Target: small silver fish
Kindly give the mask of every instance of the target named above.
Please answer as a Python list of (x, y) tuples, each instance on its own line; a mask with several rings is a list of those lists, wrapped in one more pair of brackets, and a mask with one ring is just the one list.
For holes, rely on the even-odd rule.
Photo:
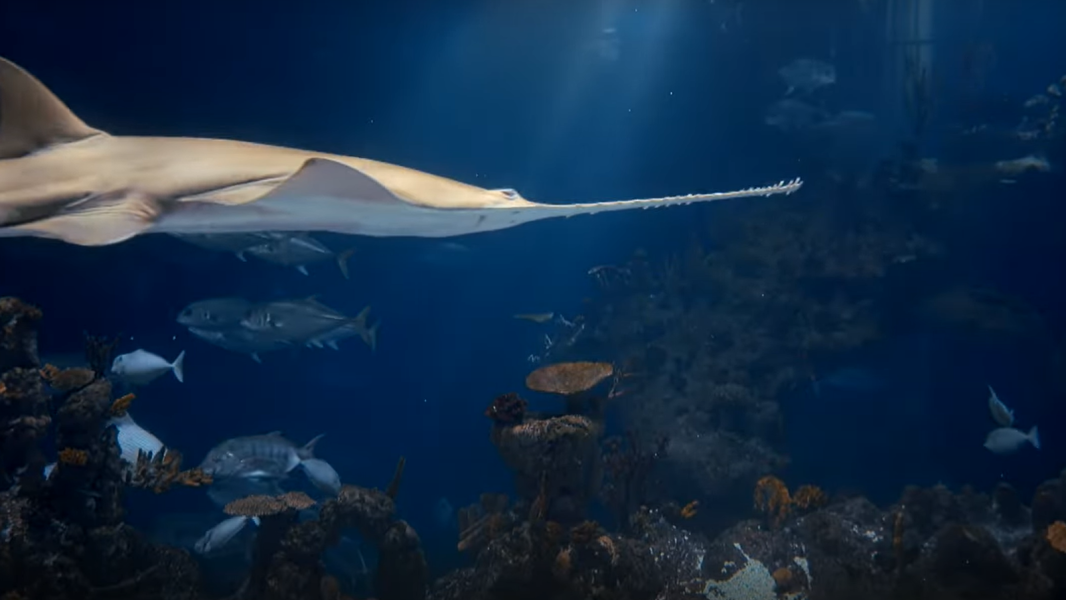
[(202, 555), (211, 553), (225, 546), (242, 531), (249, 521), (259, 526), (260, 521), (258, 517), (235, 516), (225, 520), (209, 530), (196, 542), (194, 548), (197, 553)]
[(998, 173), (1014, 176), (1021, 175), (1030, 171), (1041, 172), (1045, 173), (1051, 171), (1051, 166), (1047, 158), (1041, 155), (1036, 155), (1032, 154), (1018, 159), (997, 161), (994, 165), (994, 167)]
[(260, 354), (292, 347), (292, 343), (286, 340), (270, 336), (257, 335), (255, 331), (250, 331), (239, 326), (227, 329), (209, 329), (190, 327), (189, 332), (193, 335), (215, 346), (234, 352), (248, 354), (255, 361), (261, 363)]
[(118, 356), (114, 360), (110, 371), (128, 383), (135, 385), (145, 385), (156, 379), (168, 371), (173, 373), (178, 382), (183, 382), (183, 363), (185, 352), (181, 352), (173, 362), (168, 362), (160, 356), (142, 349), (138, 349), (132, 352)]
[(1036, 449), (1040, 449), (1040, 444), (1037, 427), (1033, 426), (1028, 433), (1026, 433), (1014, 428), (997, 428), (989, 433), (983, 446), (992, 452), (1003, 455), (1011, 454), (1017, 451), (1027, 442), (1032, 444)]
[(1002, 427), (1008, 428), (1012, 426), (1014, 421), (1014, 416), (1013, 411), (1008, 408), (998, 397), (992, 387), (988, 385), (990, 396), (988, 400), (988, 405), (993, 419)]
[(114, 417), (107, 423), (116, 427), (117, 431), (117, 443), (120, 449), (122, 459), (131, 465), (136, 463), (140, 450), (151, 456), (155, 456), (159, 451), (164, 451), (164, 445), (158, 438), (135, 422), (128, 412), (121, 417)]
[(340, 477), (327, 462), (314, 458), (313, 448), (324, 435), (317, 436), (300, 448), (277, 432), (264, 435), (241, 437), (227, 440), (210, 450), (199, 468), (216, 479), (233, 478), (281, 479), (297, 467), (301, 467), (312, 483), (324, 491), (335, 494), (340, 490)]

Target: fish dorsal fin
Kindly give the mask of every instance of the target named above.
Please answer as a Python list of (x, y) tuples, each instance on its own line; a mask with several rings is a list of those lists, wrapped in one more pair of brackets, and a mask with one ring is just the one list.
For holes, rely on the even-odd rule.
[(87, 125), (44, 85), (29, 73), (10, 61), (0, 58), (0, 159), (16, 158), (56, 144), (76, 141), (104, 133)]
[(282, 431), (280, 430), (276, 430), (268, 433), (264, 434), (265, 437), (278, 437), (282, 436)]

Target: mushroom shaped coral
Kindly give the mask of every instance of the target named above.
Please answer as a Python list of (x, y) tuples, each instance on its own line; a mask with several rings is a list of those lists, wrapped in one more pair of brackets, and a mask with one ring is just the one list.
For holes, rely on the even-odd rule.
[(530, 390), (567, 396), (588, 391), (613, 374), (613, 367), (610, 363), (598, 362), (569, 362), (549, 365), (539, 368), (528, 375), (526, 379), (526, 385)]
[[(573, 414), (581, 412), (583, 394), (614, 374), (613, 364), (602, 362), (567, 362), (544, 366), (530, 373), (526, 379), (526, 386), (533, 391), (562, 395), (566, 400), (566, 413)], [(593, 403), (594, 410), (602, 410), (602, 403)]]

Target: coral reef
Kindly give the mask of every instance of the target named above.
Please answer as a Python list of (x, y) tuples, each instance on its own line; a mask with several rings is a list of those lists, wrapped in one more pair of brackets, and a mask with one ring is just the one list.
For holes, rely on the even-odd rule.
[[(810, 191), (804, 199), (728, 208), (707, 236), (714, 245), (693, 241), (679, 255), (658, 264), (640, 250), (625, 264), (599, 266), (589, 271), (602, 289), (586, 308), (583, 337), (572, 345), (554, 344), (550, 357), (557, 362), (589, 355), (606, 356), (616, 364), (628, 364), (643, 374), (617, 402), (628, 425), (650, 434), (670, 432), (670, 452), (665, 465), (678, 489), (722, 506), (745, 494), (759, 477), (787, 466), (788, 459), (782, 452), (784, 433), (779, 401), (783, 394), (808, 384), (814, 372), (843, 353), (880, 340), (890, 314), (878, 300), (889, 295), (898, 274), (909, 264), (939, 251), (886, 199), (874, 195), (865, 204), (841, 209), (838, 189)], [(745, 507), (729, 504), (722, 527)]]
[(337, 543), (344, 529), (355, 528), (368, 541), (376, 546), (380, 557), (375, 582), (380, 600), (423, 600), (428, 584), (428, 570), (417, 533), (405, 521), (396, 519), (394, 499), (403, 470), (404, 460), (400, 459), (395, 476), (385, 492), (346, 484), (336, 497), (322, 503), (318, 519), (297, 523), (297, 511), (311, 506), (314, 502), (303, 494), (291, 493), (276, 497), (253, 496), (230, 503), (226, 508), (227, 515), (260, 517), (261, 523), (256, 536), (251, 572), (236, 597), (259, 600), (327, 600), (340, 594), (335, 580), (325, 574), (320, 558), (328, 547)]
[(527, 411), (528, 403), (515, 393), (508, 393), (497, 397), (490, 406), (486, 409), (485, 414), (487, 417), (502, 425), (511, 425), (521, 423), (524, 419)]
[[(95, 598), (197, 598), (198, 576), (196, 566), (187, 553), (151, 544), (123, 522), (121, 504), (126, 466), (119, 457), (115, 428), (107, 426), (111, 401), (111, 384), (86, 369), (60, 370), (51, 366), (39, 367), (35, 326), (42, 317), (42, 312), (10, 297), (0, 299), (0, 381), (3, 387), (0, 411), (8, 424), (2, 435), (5, 492), (0, 493), (0, 513), (3, 521), (0, 539), (0, 591), (12, 598), (72, 599)], [(43, 473), (46, 461), (40, 447), (41, 440), (52, 433), (59, 450), (58, 464), (47, 479)]]
[(639, 506), (648, 502), (650, 489), (650, 476), (655, 465), (666, 457), (669, 441), (666, 436), (660, 436), (649, 444), (642, 441), (637, 431), (631, 430), (624, 435), (608, 438), (603, 445), (604, 478), (600, 492), (600, 500), (614, 515), (617, 522), (623, 530), (628, 526), (630, 514)]
[[(526, 385), (530, 390), (562, 396), (565, 400), (567, 414), (579, 414), (586, 409), (586, 393), (616, 373), (611, 363), (581, 361), (575, 362), (558, 363), (541, 367), (530, 373), (526, 379)], [(603, 409), (603, 399), (589, 398), (587, 403), (592, 411), (592, 416), (599, 417)]]
[(539, 497), (543, 503), (543, 516), (548, 519), (566, 522), (582, 520), (588, 503), (598, 489), (599, 459), (598, 440), (603, 431), (603, 424), (581, 415), (564, 415), (542, 419), (526, 419), (518, 424), (494, 423), (490, 438), (506, 464), (515, 473), (518, 495), (533, 505)]

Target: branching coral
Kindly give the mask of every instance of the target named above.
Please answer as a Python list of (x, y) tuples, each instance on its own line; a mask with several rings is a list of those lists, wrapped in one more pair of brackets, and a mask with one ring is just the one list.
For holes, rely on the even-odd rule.
[(210, 484), (212, 480), (210, 475), (197, 468), (181, 471), (182, 456), (177, 450), (163, 448), (153, 455), (139, 450), (137, 459), (132, 469), (128, 471), (126, 481), (129, 486), (150, 489), (156, 493), (161, 493), (168, 490), (175, 485), (194, 487)]
[(120, 338), (119, 336), (95, 336), (84, 333), (85, 355), (90, 369), (99, 376), (105, 375), (112, 364), (111, 360)]
[(85, 387), (95, 379), (96, 375), (92, 370), (84, 368), (73, 368), (61, 370), (50, 363), (41, 368), (39, 372), (42, 378), (55, 390), (61, 393), (67, 393)]
[(85, 450), (66, 448), (59, 451), (58, 456), (59, 462), (64, 465), (83, 466), (88, 462), (88, 454)]
[(507, 510), (509, 501), (505, 494), (482, 494), (479, 503), (460, 509), (458, 513), (459, 535), (458, 551), (480, 550), (491, 541), (507, 531), (514, 525), (516, 520), (512, 514)]
[(787, 486), (779, 479), (773, 476), (765, 476), (756, 483), (754, 494), (754, 502), (755, 508), (764, 513), (774, 527), (779, 527), (789, 514), (792, 502)]
[(388, 497), (394, 500), (398, 494), (399, 488), (402, 481), (406, 463), (405, 457), (400, 457), (395, 468), (393, 476), (385, 492)]
[[(111, 384), (85, 369), (60, 370), (48, 364), (41, 368), (36, 352), (35, 324), (41, 317), (40, 312), (13, 299), (0, 299), (0, 381), (6, 390), (0, 402), (0, 424), (7, 424), (0, 434), (0, 449), (5, 475), (18, 474), (17, 496), (13, 490), (0, 496), (4, 535), (0, 537), (0, 583), (13, 597), (46, 598), (192, 597), (197, 583), (196, 568), (186, 553), (154, 546), (122, 522), (123, 475), (127, 467), (120, 457), (114, 429), (106, 427), (111, 403)], [(45, 460), (36, 444), (41, 438), (54, 431), (60, 464), (47, 479), (43, 476)]]
[(136, 396), (132, 393), (127, 394), (114, 400), (109, 410), (112, 417), (122, 417), (126, 415), (129, 407)]
[(827, 503), (828, 499), (824, 491), (816, 486), (810, 485), (804, 485), (797, 489), (792, 498), (793, 503), (796, 508), (803, 511), (814, 510), (823, 506)]
[(769, 474), (760, 479), (756, 484), (754, 492), (754, 502), (755, 508), (766, 515), (772, 527), (777, 528), (792, 514), (797, 511), (810, 511), (824, 506), (827, 501), (826, 494), (820, 488), (810, 485), (803, 485), (792, 495), (782, 480)]

